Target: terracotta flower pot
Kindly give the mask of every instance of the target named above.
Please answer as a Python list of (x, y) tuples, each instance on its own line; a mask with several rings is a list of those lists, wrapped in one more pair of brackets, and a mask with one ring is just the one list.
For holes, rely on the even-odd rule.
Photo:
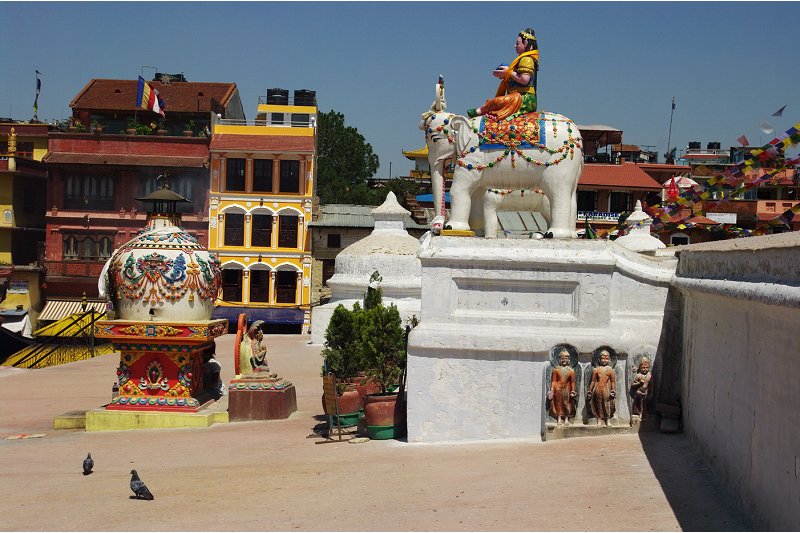
[[(341, 394), (337, 396), (337, 402), (339, 414), (342, 415), (356, 413), (363, 408), (363, 400), (356, 390), (349, 388)], [(322, 399), (322, 403), (325, 414), (336, 414), (334, 413), (328, 413), (325, 407), (325, 397), (323, 393)]]
[(398, 393), (390, 394), (374, 394), (370, 395), (365, 398), (364, 411), (367, 426), (398, 426), (405, 423), (406, 413), (403, 405), (398, 403)]
[(368, 395), (377, 394), (380, 392), (380, 385), (374, 382), (371, 378), (364, 376), (360, 376), (349, 379), (348, 382), (352, 384), (358, 392), (362, 399), (365, 399)]

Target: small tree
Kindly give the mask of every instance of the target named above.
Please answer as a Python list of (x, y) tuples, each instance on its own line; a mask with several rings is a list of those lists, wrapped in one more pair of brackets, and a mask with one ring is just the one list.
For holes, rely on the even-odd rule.
[(399, 382), (400, 377), (405, 366), (406, 357), (405, 344), (405, 334), (397, 307), (392, 303), (388, 308), (379, 303), (376, 307), (363, 311), (364, 320), (360, 332), (361, 350), (366, 372), (381, 388), (381, 393), (386, 393), (391, 386)]
[(377, 270), (373, 272), (370, 278), (368, 288), (364, 295), (364, 309), (367, 310), (372, 309), (378, 306), (382, 305), (382, 289), (380, 285), (382, 278)]
[(325, 346), (320, 354), (324, 357), (324, 371), (333, 373), (339, 378), (344, 379), (356, 376), (361, 366), (361, 359), (360, 348), (357, 335), (353, 334), (358, 330), (358, 324), (361, 318), (362, 310), (357, 302), (351, 311), (341, 304), (336, 307), (332, 315), (325, 334)]

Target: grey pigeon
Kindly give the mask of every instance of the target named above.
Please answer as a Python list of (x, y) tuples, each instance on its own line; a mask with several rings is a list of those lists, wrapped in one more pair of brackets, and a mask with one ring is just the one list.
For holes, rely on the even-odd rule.
[(149, 500), (154, 500), (154, 496), (152, 494), (146, 486), (140, 479), (136, 470), (131, 470), (131, 478), (130, 487), (133, 492), (136, 495), (130, 498)]
[(89, 453), (83, 462), (83, 475), (88, 475), (92, 473), (93, 465), (94, 467), (94, 462), (92, 458), (90, 453)]

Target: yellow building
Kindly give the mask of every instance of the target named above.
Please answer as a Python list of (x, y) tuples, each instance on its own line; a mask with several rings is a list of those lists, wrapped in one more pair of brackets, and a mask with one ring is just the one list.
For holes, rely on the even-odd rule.
[(23, 321), (26, 317), (35, 324), (36, 314), (41, 308), (41, 270), (40, 257), (44, 250), (47, 171), (41, 160), (47, 152), (49, 126), (45, 124), (21, 122), (0, 122), (0, 315), (8, 327), (13, 322)]
[(209, 206), (209, 250), (218, 255), (223, 271), (222, 289), (213, 318), (227, 318), (234, 327), (239, 313), (246, 312), (251, 320), (264, 320), (266, 332), (308, 333), (310, 326), (311, 260), (311, 241), (308, 226), (312, 216), (312, 200), (315, 194), (316, 154), (316, 100), (314, 91), (294, 91), (294, 98), (290, 99), (287, 90), (271, 89), (265, 98), (260, 96), (256, 121), (214, 120), (210, 145), (211, 175)]

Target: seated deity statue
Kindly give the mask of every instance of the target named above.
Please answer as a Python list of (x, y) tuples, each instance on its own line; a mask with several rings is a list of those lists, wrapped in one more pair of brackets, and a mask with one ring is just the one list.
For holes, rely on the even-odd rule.
[(600, 352), (598, 365), (593, 369), (591, 380), (587, 393), (587, 400), (589, 403), (592, 414), (597, 420), (597, 426), (602, 425), (609, 426), (616, 409), (615, 403), (616, 391), (616, 377), (614, 369), (609, 366), (611, 361), (610, 353), (605, 349)]
[(533, 112), (537, 110), (537, 96), (536, 91), (539, 56), (538, 46), (534, 30), (529, 27), (518, 34), (515, 43), (515, 50), (518, 55), (510, 65), (501, 64), (492, 72), (493, 76), (499, 78), (501, 82), (494, 98), (489, 98), (480, 108), (468, 110), (468, 116), (473, 117), (483, 115), (494, 115), (498, 120), (502, 120), (512, 115)]
[(239, 360), (240, 364), (240, 374), (244, 375), (256, 372), (269, 372), (269, 369), (266, 358), (267, 349), (263, 342), (263, 333), (260, 329), (264, 322), (261, 320), (256, 320), (250, 327), (245, 337), (240, 344)]
[(559, 365), (554, 368), (552, 372), (551, 383), (550, 389), (547, 396), (550, 401), (550, 415), (557, 421), (557, 425), (568, 425), (571, 419), (575, 416), (577, 391), (575, 385), (576, 381), (575, 372), (571, 365), (570, 355), (568, 350), (562, 349), (559, 354)]

